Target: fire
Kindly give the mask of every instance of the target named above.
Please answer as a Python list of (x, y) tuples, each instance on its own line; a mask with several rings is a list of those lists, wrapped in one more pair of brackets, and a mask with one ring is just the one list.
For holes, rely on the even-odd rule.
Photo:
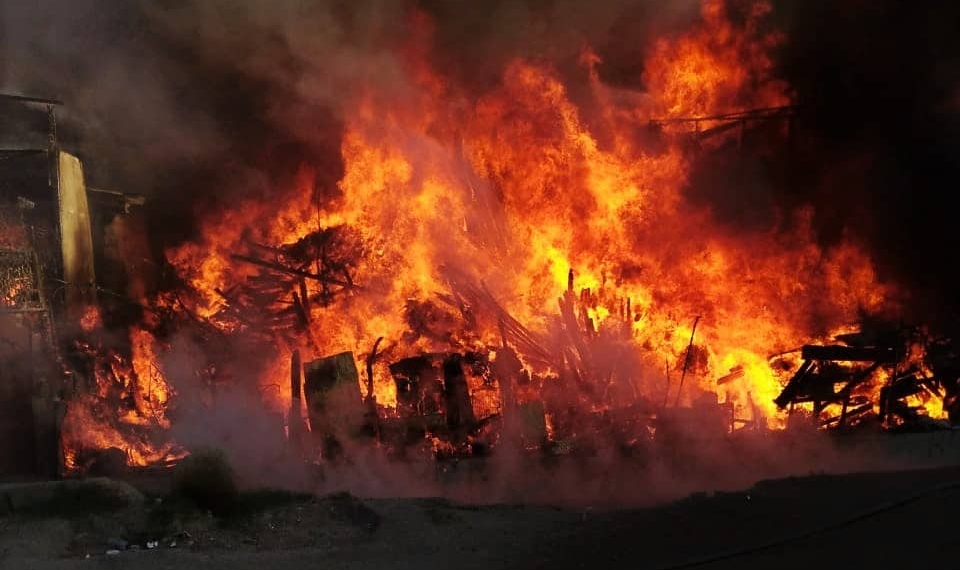
[[(346, 84), (340, 149), (344, 170), (335, 192), (317, 188), (314, 166), (305, 163), (292, 186), (269, 189), (270, 200), (251, 199), (206, 216), (199, 239), (166, 250), (166, 258), (187, 286), (175, 303), (156, 302), (229, 334), (255, 331), (266, 339), (259, 381), (265, 400), (277, 409), (290, 409), (290, 354), (297, 349), (310, 359), (347, 350), (356, 354), (365, 392), (365, 360), (382, 337), (389, 358), (452, 350), (489, 353), (518, 339), (503, 326), (508, 318), (526, 328), (524, 360), (537, 379), (518, 393), (518, 402), (534, 401), (567, 366), (588, 379), (607, 381), (628, 398), (684, 406), (711, 392), (735, 406), (737, 417), (777, 426), (786, 421), (773, 404), (785, 378), (770, 356), (830, 336), (865, 313), (890, 308), (894, 291), (880, 283), (869, 258), (852, 241), (828, 248), (817, 244), (811, 209), (781, 214), (764, 228), (734, 229), (685, 195), (694, 161), (685, 120), (692, 117), (697, 131), (718, 125), (720, 115), (792, 104), (788, 87), (772, 76), (771, 51), (784, 37), (764, 28), (769, 5), (756, 0), (736, 19), (722, 0), (703, 0), (700, 24), (689, 32), (656, 40), (649, 52), (641, 79), (646, 91), (622, 98), (599, 79), (600, 56), (584, 45), (578, 70), (561, 70), (534, 58), (516, 58), (505, 65), (498, 84), (482, 92), (466, 92), (430, 66), (430, 20), (417, 13), (410, 42), (399, 53), (404, 84), (399, 96), (366, 84)], [(132, 465), (170, 457), (174, 449), (131, 436), (130, 426), (170, 427), (165, 411), (174, 394), (162, 371), (160, 344), (145, 327), (130, 331), (130, 361), (113, 358), (110, 368), (96, 372), (98, 388), (124, 390), (132, 404), (112, 416), (86, 400), (71, 408), (66, 439), (72, 458), (83, 448), (116, 446), (128, 451)], [(396, 407), (397, 395), (388, 369), (372, 362), (374, 395), (381, 406)], [(499, 409), (498, 395), (476, 385), (474, 405), (489, 411)], [(279, 274), (270, 295), (252, 294), (245, 287)], [(296, 316), (280, 326), (266, 317), (278, 314)], [(91, 312), (83, 328), (89, 332), (98, 323)], [(718, 148), (730, 140), (723, 135), (710, 139)], [(592, 409), (611, 404), (596, 400), (582, 404)], [(249, 250), (267, 252), (252, 261)], [(297, 268), (281, 263), (297, 258)]]
[(137, 328), (131, 330), (130, 338), (132, 350), (132, 367), (136, 384), (132, 392), (135, 402), (135, 410), (138, 416), (152, 418), (157, 425), (163, 427), (169, 427), (169, 422), (165, 416), (165, 412), (170, 393), (170, 387), (164, 376), (155, 352), (156, 339), (147, 331)]
[[(152, 334), (136, 327), (130, 333), (131, 358), (127, 359), (119, 352), (105, 346), (97, 346), (78, 341), (75, 351), (84, 357), (89, 367), (86, 372), (94, 383), (92, 390), (71, 401), (63, 425), (63, 444), (65, 464), (69, 468), (79, 468), (92, 459), (91, 452), (114, 448), (125, 453), (127, 465), (144, 466), (182, 457), (184, 453), (173, 441), (157, 441), (157, 435), (171, 426), (165, 415), (171, 391), (156, 355), (156, 341)], [(120, 408), (111, 408), (116, 402), (120, 402)]]
[(102, 319), (99, 307), (94, 305), (90, 305), (85, 308), (80, 320), (80, 323), (82, 330), (89, 333), (102, 327)]
[[(420, 16), (414, 46), (404, 51), (410, 90), (397, 100), (369, 90), (346, 105), (341, 151), (345, 169), (336, 197), (317, 203), (309, 166), (293, 188), (277, 188), (275, 201), (246, 203), (210, 219), (201, 240), (167, 251), (168, 260), (193, 287), (198, 315), (215, 320), (224, 303), (222, 291), (250, 276), (252, 270), (229, 259), (246, 241), (287, 245), (320, 228), (346, 226), (358, 232), (361, 252), (353, 279), (359, 285), (330, 307), (314, 303), (309, 334), (301, 344), (318, 355), (347, 350), (366, 355), (378, 337), (399, 341), (410, 336), (405, 305), (451, 292), (447, 271), (450, 267), (485, 285), (510, 314), (532, 330), (547, 335), (558, 315), (557, 301), (567, 294), (571, 269), (575, 296), (586, 300), (577, 316), (602, 335), (624, 335), (643, 369), (631, 383), (686, 403), (700, 391), (718, 392), (741, 408), (752, 406), (777, 423), (773, 400), (783, 380), (770, 364), (769, 353), (795, 347), (857, 317), (858, 310), (876, 310), (888, 303), (890, 291), (879, 284), (868, 257), (852, 243), (828, 249), (818, 246), (811, 230), (813, 212), (808, 210), (759, 232), (734, 233), (684, 197), (691, 161), (678, 129), (666, 129), (663, 144), (650, 149), (632, 135), (653, 120), (718, 114), (790, 104), (788, 87), (771, 77), (770, 49), (784, 38), (762, 29), (769, 5), (754, 1), (742, 21), (734, 22), (722, 0), (704, 0), (700, 25), (690, 32), (656, 41), (644, 68), (645, 98), (614, 102), (594, 72), (601, 59), (587, 47), (581, 60), (593, 89), (593, 101), (573, 100), (568, 91), (569, 77), (540, 62), (518, 58), (505, 67), (500, 84), (484, 94), (463, 93), (428, 66), (429, 26)], [(405, 353), (500, 344), (495, 326), (472, 335), (461, 331), (442, 342), (421, 336), (398, 349)], [(389, 405), (396, 402), (390, 377), (378, 367), (375, 379), (377, 401)], [(266, 367), (263, 383), (284, 385), (286, 352)], [(676, 394), (684, 362), (688, 365), (685, 393)], [(733, 371), (739, 376), (720, 388), (715, 381)]]
[(757, 1), (750, 3), (741, 29), (737, 27), (727, 15), (730, 6), (723, 0), (704, 0), (701, 5), (702, 27), (677, 38), (665, 38), (655, 43), (652, 56), (647, 59), (645, 80), (659, 105), (658, 113), (668, 117), (694, 117), (758, 107), (772, 107), (790, 104), (786, 85), (771, 76), (773, 65), (770, 52), (785, 39), (780, 32), (763, 30), (764, 18), (772, 10), (767, 2)]

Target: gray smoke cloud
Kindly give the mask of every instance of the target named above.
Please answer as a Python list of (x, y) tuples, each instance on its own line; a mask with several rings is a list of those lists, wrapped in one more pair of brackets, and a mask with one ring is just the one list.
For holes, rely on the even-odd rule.
[[(399, 58), (400, 48), (416, 32), (411, 7), (428, 16), (434, 45), (428, 50), (435, 65), (457, 81), (486, 83), (498, 79), (504, 60), (517, 56), (543, 57), (560, 62), (574, 59), (585, 40), (615, 53), (630, 45), (629, 59), (635, 62), (651, 27), (669, 28), (697, 16), (697, 0), (654, 2), (643, 0), (614, 0), (591, 6), (571, 0), (531, 0), (524, 2), (402, 2), (394, 0), (302, 0), (280, 3), (263, 0), (167, 0), (163, 2), (102, 0), (44, 0), (28, 3), (2, 0), (0, 90), (63, 99), (64, 135), (84, 157), (94, 184), (174, 199), (185, 190), (179, 175), (188, 170), (218, 165), (220, 191), (250, 185), (258, 167), (237, 157), (277, 146), (327, 150), (337, 141), (336, 116), (360, 85), (373, 86), (386, 96), (400, 100), (409, 86)], [(639, 70), (610, 64), (611, 73), (639, 79)]]

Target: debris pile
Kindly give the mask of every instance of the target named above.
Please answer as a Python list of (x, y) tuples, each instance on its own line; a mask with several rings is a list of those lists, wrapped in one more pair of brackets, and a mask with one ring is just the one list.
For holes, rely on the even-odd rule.
[(818, 427), (841, 429), (878, 421), (884, 428), (910, 431), (947, 428), (959, 418), (957, 403), (957, 382), (960, 377), (960, 362), (955, 342), (945, 338), (928, 338), (922, 329), (908, 329), (887, 324), (870, 323), (857, 332), (839, 335), (834, 339), (838, 344), (803, 346), (799, 352), (802, 361), (775, 401), (776, 405), (792, 414), (804, 404), (811, 404), (810, 416)]

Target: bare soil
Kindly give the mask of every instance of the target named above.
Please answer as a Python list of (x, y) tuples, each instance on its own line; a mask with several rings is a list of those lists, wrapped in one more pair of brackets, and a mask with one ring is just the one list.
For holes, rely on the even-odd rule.
[(15, 515), (0, 518), (0, 568), (49, 570), (60, 569), (288, 569), (337, 568), (361, 570), (387, 568), (545, 568), (704, 568), (708, 569), (795, 568), (957, 568), (960, 551), (950, 516), (960, 505), (960, 472), (956, 467), (917, 471), (814, 476), (761, 482), (742, 492), (695, 495), (663, 506), (641, 509), (564, 509), (541, 506), (461, 505), (442, 499), (358, 499), (345, 493), (320, 498), (286, 493), (248, 493), (237, 512), (219, 517), (174, 504), (150, 500), (115, 512)]

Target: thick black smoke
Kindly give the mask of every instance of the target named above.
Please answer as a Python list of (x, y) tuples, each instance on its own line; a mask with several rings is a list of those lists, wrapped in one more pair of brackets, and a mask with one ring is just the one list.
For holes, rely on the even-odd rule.
[(950, 2), (910, 3), (891, 0), (784, 0), (777, 2), (777, 16), (789, 39), (779, 55), (780, 73), (796, 91), (798, 102), (804, 106), (801, 117), (814, 143), (792, 172), (793, 185), (817, 206), (819, 228), (824, 239), (834, 239), (845, 231), (866, 240), (882, 273), (909, 286), (913, 293), (907, 318), (920, 319), (953, 329), (960, 305), (956, 284), (960, 273), (956, 260), (960, 237), (956, 231), (957, 211), (950, 203), (960, 172), (960, 46), (956, 31), (960, 16), (960, 5)]

